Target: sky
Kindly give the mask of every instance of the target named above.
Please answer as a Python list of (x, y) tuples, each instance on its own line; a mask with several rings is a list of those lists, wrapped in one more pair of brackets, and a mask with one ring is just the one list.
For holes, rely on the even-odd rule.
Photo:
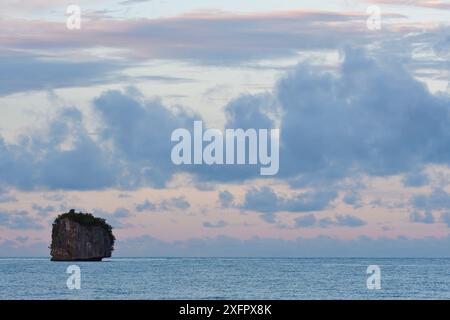
[[(450, 1), (428, 0), (337, 0), (331, 1), (257, 0), (120, 0), (114, 1), (2, 0), (0, 14), (0, 256), (49, 256), (52, 222), (57, 215), (72, 209), (104, 217), (113, 227), (117, 240), (114, 256), (281, 256), (450, 257)], [(256, 165), (207, 166), (176, 166), (171, 161), (171, 132), (177, 128), (192, 129), (194, 121), (201, 120), (207, 128), (280, 129), (280, 166), (277, 176), (261, 176)], [(73, 25), (73, 4), (80, 9), (80, 26)]]

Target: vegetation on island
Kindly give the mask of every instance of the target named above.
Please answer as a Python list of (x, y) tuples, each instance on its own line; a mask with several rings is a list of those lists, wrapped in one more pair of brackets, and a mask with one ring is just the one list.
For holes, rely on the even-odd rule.
[[(61, 220), (66, 219), (76, 222), (83, 226), (88, 227), (93, 227), (97, 226), (103, 228), (107, 233), (111, 241), (111, 251), (115, 250), (114, 249), (114, 243), (116, 239), (112, 232), (112, 226), (107, 223), (105, 219), (96, 217), (89, 213), (83, 213), (81, 212), (77, 213), (73, 208), (69, 212), (58, 215), (55, 219), (53, 223), (54, 226), (58, 224)], [(52, 240), (55, 241), (56, 234), (52, 233)]]

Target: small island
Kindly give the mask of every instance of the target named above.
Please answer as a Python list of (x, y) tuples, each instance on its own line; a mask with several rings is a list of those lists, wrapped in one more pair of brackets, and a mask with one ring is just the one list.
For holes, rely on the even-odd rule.
[(59, 215), (53, 223), (52, 231), (51, 256), (51, 261), (100, 261), (104, 258), (110, 257), (114, 247), (115, 238), (112, 232), (112, 228), (104, 219), (96, 217), (89, 213), (77, 213), (73, 209), (68, 212)]

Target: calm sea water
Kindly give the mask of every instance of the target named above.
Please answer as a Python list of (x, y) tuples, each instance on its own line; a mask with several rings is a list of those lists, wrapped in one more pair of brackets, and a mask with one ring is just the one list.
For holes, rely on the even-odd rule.
[[(98, 262), (71, 263), (59, 262), (52, 262), (44, 258), (0, 258), (0, 299), (413, 299), (450, 299), (450, 259), (405, 259), (317, 258), (123, 258), (115, 258)], [(381, 269), (381, 290), (368, 290), (366, 285), (368, 265), (379, 265)], [(81, 290), (68, 290), (66, 282), (69, 276), (65, 269), (72, 264), (77, 264), (81, 270)]]

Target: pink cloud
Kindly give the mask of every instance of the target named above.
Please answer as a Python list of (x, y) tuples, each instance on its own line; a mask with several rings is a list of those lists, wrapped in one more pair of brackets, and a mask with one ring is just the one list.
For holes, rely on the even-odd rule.
[(450, 3), (438, 0), (376, 0), (372, 2), (379, 3), (390, 5), (410, 6), (430, 8), (442, 10), (446, 10), (450, 9)]
[[(15, 49), (41, 50), (49, 52), (56, 50), (90, 48), (99, 46), (123, 49), (125, 56), (141, 59), (155, 58), (174, 59), (222, 60), (227, 59), (238, 60), (272, 56), (285, 56), (299, 50), (334, 48), (340, 44), (349, 41), (364, 43), (367, 39), (366, 14), (336, 13), (317, 11), (290, 11), (262, 14), (240, 14), (196, 12), (172, 18), (120, 20), (108, 19), (83, 20), (81, 30), (68, 30), (64, 22), (54, 22), (35, 20), (0, 20), (0, 28), (4, 31), (0, 37), (0, 41), (3, 47)], [(384, 18), (398, 18), (402, 16), (385, 14)], [(385, 31), (384, 35), (390, 31)]]

